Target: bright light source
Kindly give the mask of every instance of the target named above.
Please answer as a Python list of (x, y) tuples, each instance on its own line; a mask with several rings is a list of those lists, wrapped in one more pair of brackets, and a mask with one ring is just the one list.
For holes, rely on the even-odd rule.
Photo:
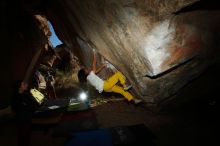
[(82, 94), (81, 92), (79, 96), (80, 100), (84, 101), (87, 100), (87, 94), (84, 92), (82, 92)]

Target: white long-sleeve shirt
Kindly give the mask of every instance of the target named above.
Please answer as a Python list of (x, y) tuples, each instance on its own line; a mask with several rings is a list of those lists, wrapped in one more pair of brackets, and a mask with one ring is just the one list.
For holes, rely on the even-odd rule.
[(87, 80), (89, 83), (90, 84), (96, 88), (96, 91), (97, 89), (99, 93), (102, 93), (103, 92), (103, 88), (104, 82), (100, 77), (98, 77), (92, 70), (87, 77)]

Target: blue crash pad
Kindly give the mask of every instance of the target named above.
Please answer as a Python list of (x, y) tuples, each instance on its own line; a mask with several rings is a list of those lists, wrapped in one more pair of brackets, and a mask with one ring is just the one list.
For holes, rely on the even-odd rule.
[(69, 142), (68, 142), (66, 146), (113, 146), (112, 142), (111, 137), (107, 129), (98, 129), (100, 130), (96, 130), (83, 132), (74, 133), (72, 136), (72, 137)]

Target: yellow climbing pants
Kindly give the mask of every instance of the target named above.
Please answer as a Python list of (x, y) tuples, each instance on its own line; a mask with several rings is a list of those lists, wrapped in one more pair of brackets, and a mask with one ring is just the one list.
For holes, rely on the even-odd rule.
[(118, 93), (122, 95), (129, 101), (133, 99), (133, 96), (128, 92), (124, 90), (124, 88), (117, 85), (115, 84), (118, 82), (119, 82), (123, 85), (125, 85), (126, 79), (125, 81), (125, 76), (120, 72), (119, 71), (117, 72), (112, 76), (108, 79), (104, 81), (104, 86), (103, 88), (105, 92), (111, 92)]

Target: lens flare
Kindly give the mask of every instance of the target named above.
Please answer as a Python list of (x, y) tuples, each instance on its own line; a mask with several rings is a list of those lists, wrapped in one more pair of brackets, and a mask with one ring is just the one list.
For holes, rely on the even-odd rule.
[(87, 100), (87, 94), (85, 92), (81, 92), (83, 93), (80, 93), (79, 97), (81, 101), (83, 101)]

